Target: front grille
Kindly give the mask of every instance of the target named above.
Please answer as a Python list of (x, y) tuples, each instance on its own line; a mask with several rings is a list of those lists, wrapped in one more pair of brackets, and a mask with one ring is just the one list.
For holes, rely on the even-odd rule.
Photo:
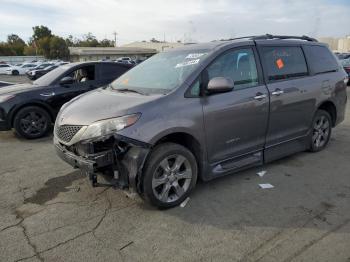
[(56, 129), (56, 134), (58, 138), (62, 141), (67, 143), (71, 141), (72, 139), (76, 134), (82, 127), (83, 126), (73, 125), (63, 125), (61, 126), (57, 126)]

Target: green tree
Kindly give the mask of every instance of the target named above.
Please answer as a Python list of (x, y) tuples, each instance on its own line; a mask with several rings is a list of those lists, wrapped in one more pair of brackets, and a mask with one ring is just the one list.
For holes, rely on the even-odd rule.
[(78, 40), (76, 46), (83, 47), (95, 47), (99, 46), (99, 43), (95, 36), (90, 32), (84, 35), (82, 40)]
[(35, 41), (46, 37), (50, 38), (52, 36), (52, 32), (51, 31), (48, 27), (41, 25), (39, 26), (35, 26), (31, 29), (33, 29), (33, 33), (32, 37)]
[(32, 56), (36, 55), (36, 48), (30, 45), (27, 45), (24, 47), (23, 54), (27, 56)]
[(104, 47), (114, 47), (114, 41), (112, 41), (108, 39), (104, 39), (99, 42), (99, 46)]
[(3, 56), (12, 56), (16, 55), (15, 51), (10, 47), (8, 43), (2, 42), (0, 42), (0, 55)]
[(8, 46), (13, 50), (16, 55), (23, 55), (24, 53), (24, 49), (26, 45), (26, 44), (19, 36), (15, 34), (10, 34), (12, 35), (8, 35), (7, 42)]
[(50, 37), (46, 37), (40, 38), (37, 40), (36, 39), (35, 45), (36, 43), (39, 53), (39, 54), (43, 55), (47, 58), (51, 57), (50, 56), (50, 47), (51, 35)]
[(69, 56), (69, 52), (68, 47), (66, 42), (63, 38), (56, 36), (54, 36), (50, 38), (50, 49), (49, 58), (54, 59), (67, 59)]

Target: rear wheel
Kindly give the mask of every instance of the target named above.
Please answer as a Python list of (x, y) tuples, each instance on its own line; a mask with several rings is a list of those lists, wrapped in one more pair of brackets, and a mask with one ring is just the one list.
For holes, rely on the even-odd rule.
[(151, 154), (145, 166), (144, 172), (143, 183), (144, 195), (147, 201), (156, 206), (166, 208), (176, 206), (186, 199), (190, 192), (194, 187), (196, 183), (198, 170), (196, 159), (192, 153), (186, 148), (180, 145), (172, 143), (165, 143), (156, 147)]
[(313, 121), (312, 132), (310, 151), (313, 152), (317, 152), (323, 150), (327, 145), (329, 141), (331, 136), (332, 126), (332, 120), (330, 114), (326, 111), (322, 110), (318, 110), (316, 113)]
[(19, 75), (19, 71), (15, 70), (13, 70), (12, 73), (12, 75)]
[(51, 126), (51, 120), (50, 116), (47, 111), (39, 107), (34, 106), (30, 106), (21, 109), (16, 115), (14, 119), (14, 126), (16, 133), (25, 138), (29, 139), (33, 139), (42, 137), (46, 135), (49, 130)]

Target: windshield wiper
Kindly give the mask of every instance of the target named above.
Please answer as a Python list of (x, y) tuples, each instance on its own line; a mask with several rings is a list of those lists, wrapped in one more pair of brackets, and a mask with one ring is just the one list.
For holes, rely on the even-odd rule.
[(113, 90), (116, 90), (114, 91), (125, 92), (130, 92), (137, 93), (142, 95), (146, 95), (146, 94), (136, 90), (132, 89), (124, 88), (119, 88), (121, 89), (118, 88)]

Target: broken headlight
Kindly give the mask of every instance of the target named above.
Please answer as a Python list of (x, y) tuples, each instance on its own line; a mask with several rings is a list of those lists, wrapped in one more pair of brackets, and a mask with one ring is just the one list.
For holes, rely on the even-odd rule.
[(88, 126), (81, 138), (81, 140), (85, 140), (109, 135), (132, 125), (135, 124), (142, 114), (138, 113), (136, 114), (128, 115), (116, 118), (109, 119), (98, 121)]

